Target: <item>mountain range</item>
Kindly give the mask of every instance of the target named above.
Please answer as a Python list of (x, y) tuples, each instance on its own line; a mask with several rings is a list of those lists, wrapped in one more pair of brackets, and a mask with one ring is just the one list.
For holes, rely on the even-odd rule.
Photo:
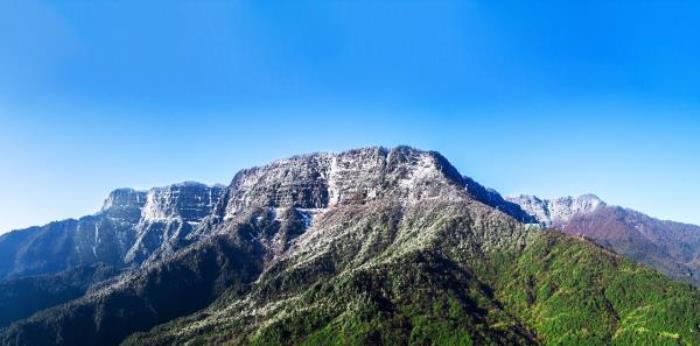
[(507, 197), (506, 199), (518, 205), (545, 227), (550, 227), (560, 230), (566, 234), (582, 236), (637, 262), (650, 266), (676, 280), (689, 282), (700, 287), (700, 227), (671, 221), (662, 221), (633, 210), (617, 206), (608, 205), (595, 195), (584, 195), (576, 198), (568, 197), (551, 200), (541, 199), (534, 196), (521, 195), (516, 197)]
[(532, 196), (504, 197), (460, 173), (441, 154), (401, 146), (393, 149), (371, 148), (297, 156), (238, 172), (227, 187), (185, 183), (143, 191), (122, 188), (111, 193), (97, 214), (11, 232), (0, 237), (0, 343), (8, 345), (133, 345), (206, 344), (586, 344), (700, 344), (700, 291), (686, 281), (697, 285), (700, 230), (696, 226), (660, 221), (631, 210), (610, 206), (593, 195), (546, 200)]

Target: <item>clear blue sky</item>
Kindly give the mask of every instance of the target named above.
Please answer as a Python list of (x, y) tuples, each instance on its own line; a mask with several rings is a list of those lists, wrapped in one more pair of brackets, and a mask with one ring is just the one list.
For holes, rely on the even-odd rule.
[(20, 1), (0, 0), (0, 232), (96, 211), (110, 189), (127, 186), (144, 188), (188, 180), (228, 183), (238, 169), (298, 153), (342, 150), (359, 146), (404, 144), (441, 151), (465, 174), (506, 194), (531, 193), (546, 197), (593, 192), (609, 202), (638, 209), (657, 217), (700, 223), (700, 1), (600, 1), (457, 2), (413, 1), (367, 2), (266, 2)]

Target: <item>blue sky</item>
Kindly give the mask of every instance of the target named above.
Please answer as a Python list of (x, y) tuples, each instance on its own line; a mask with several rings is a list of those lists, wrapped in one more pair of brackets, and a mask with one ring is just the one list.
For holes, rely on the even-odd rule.
[(609, 202), (641, 210), (653, 216), (700, 224), (700, 2), (687, 1), (469, 2), (414, 1), (360, 2), (240, 2), (20, 1), (0, 0), (0, 221), (0, 232), (96, 211), (109, 190), (125, 186), (144, 188), (188, 180), (228, 183), (238, 169), (299, 153), (342, 150), (360, 146), (405, 144), (442, 152), (465, 174), (506, 194), (531, 193), (546, 197), (593, 192)]

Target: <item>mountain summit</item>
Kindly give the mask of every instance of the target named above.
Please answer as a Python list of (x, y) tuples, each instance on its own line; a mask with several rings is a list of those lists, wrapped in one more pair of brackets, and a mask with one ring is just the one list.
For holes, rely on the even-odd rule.
[[(530, 215), (528, 205), (521, 206), (463, 176), (441, 154), (402, 146), (393, 149), (371, 148), (297, 156), (238, 172), (227, 187), (211, 187), (189, 183), (139, 192), (122, 188), (111, 194), (101, 212), (89, 218), (121, 225), (112, 232), (115, 244), (125, 244), (114, 258), (124, 271), (116, 276), (90, 274), (95, 283), (80, 297), (15, 322), (0, 332), (0, 343), (12, 345), (49, 344), (79, 345), (264, 344), (560, 344), (699, 343), (700, 307), (700, 293), (691, 286), (674, 282), (589, 241), (534, 226), (538, 215)], [(45, 276), (17, 278), (7, 282), (7, 287), (43, 287), (47, 280), (66, 286), (86, 275), (52, 274), (44, 267)], [(18, 254), (33, 246), (34, 228), (0, 238), (0, 246), (13, 250), (12, 238), (22, 240)], [(544, 203), (550, 215), (578, 215), (595, 203), (562, 202), (562, 208)], [(100, 228), (67, 225), (58, 234), (75, 239), (102, 232)], [(101, 244), (94, 235), (87, 244)], [(13, 276), (23, 272), (12, 268)], [(18, 302), (10, 296), (3, 301)], [(40, 234), (55, 234), (47, 229)]]
[(530, 195), (522, 195), (515, 197), (506, 197), (507, 200), (520, 206), (526, 212), (535, 218), (539, 222), (549, 227), (559, 227), (565, 224), (575, 216), (583, 214), (589, 214), (598, 208), (606, 205), (602, 200), (595, 195), (591, 194), (586, 194), (576, 197), (568, 196), (551, 200), (541, 199), (536, 196)]

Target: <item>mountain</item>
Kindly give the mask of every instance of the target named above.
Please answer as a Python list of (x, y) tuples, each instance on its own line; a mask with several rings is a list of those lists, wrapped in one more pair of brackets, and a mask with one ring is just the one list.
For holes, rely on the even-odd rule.
[(34, 313), (49, 307), (58, 305), (81, 297), (88, 291), (106, 283), (111, 278), (118, 275), (118, 271), (111, 267), (99, 264), (97, 265), (76, 267), (56, 274), (10, 279), (0, 281), (0, 328), (8, 325), (13, 322), (30, 316)]
[(677, 280), (688, 281), (700, 287), (700, 226), (659, 220), (633, 210), (609, 205), (593, 195), (585, 195), (578, 197), (566, 197), (553, 200), (549, 200), (524, 195), (506, 198), (510, 201), (517, 204), (544, 225), (560, 229), (566, 234), (583, 236), (632, 260), (648, 265)]
[(474, 198), (487, 205), (497, 209), (509, 215), (520, 222), (527, 223), (534, 223), (539, 222), (539, 218), (528, 210), (523, 209), (522, 205), (504, 198), (496, 191), (485, 187), (469, 177), (464, 176), (463, 179), (463, 183), (468, 193)]
[(79, 298), (92, 288), (100, 285), (124, 272), (173, 253), (193, 241), (192, 232), (201, 220), (210, 214), (224, 190), (223, 186), (210, 187), (199, 183), (186, 182), (165, 187), (154, 188), (148, 191), (136, 191), (132, 189), (119, 189), (111, 192), (98, 213), (75, 220), (71, 219), (54, 222), (44, 226), (10, 232), (0, 237), (0, 327), (43, 309)]
[(120, 268), (137, 266), (143, 262), (172, 252), (177, 248), (188, 242), (188, 236), (200, 221), (209, 214), (223, 192), (223, 186), (210, 187), (202, 184), (189, 182), (143, 191), (128, 189), (119, 189), (110, 193), (100, 211), (94, 215), (54, 222), (44, 226), (14, 231), (0, 236), (0, 278), (18, 278), (36, 275), (56, 273), (79, 266), (88, 266), (100, 263)]
[(520, 206), (522, 210), (533, 217), (534, 221), (538, 222), (548, 227), (564, 227), (574, 216), (585, 214), (589, 214), (601, 207), (607, 206), (601, 199), (592, 194), (586, 194), (575, 198), (570, 196), (560, 198), (551, 200), (541, 199), (535, 196), (527, 195), (522, 195), (515, 197), (506, 197), (506, 200)]
[[(298, 156), (238, 172), (206, 216), (202, 216), (177, 246), (172, 246), (84, 295), (66, 304), (43, 310), (0, 331), (0, 343), (9, 345), (216, 344), (622, 344), (700, 344), (700, 292), (688, 284), (675, 283), (652, 270), (636, 264), (589, 241), (546, 230), (528, 223), (533, 217), (517, 205), (461, 175), (441, 154), (404, 147), (392, 149), (366, 148), (335, 154), (315, 154)], [(139, 217), (158, 214), (143, 206)], [(127, 201), (142, 200), (127, 193)]]

